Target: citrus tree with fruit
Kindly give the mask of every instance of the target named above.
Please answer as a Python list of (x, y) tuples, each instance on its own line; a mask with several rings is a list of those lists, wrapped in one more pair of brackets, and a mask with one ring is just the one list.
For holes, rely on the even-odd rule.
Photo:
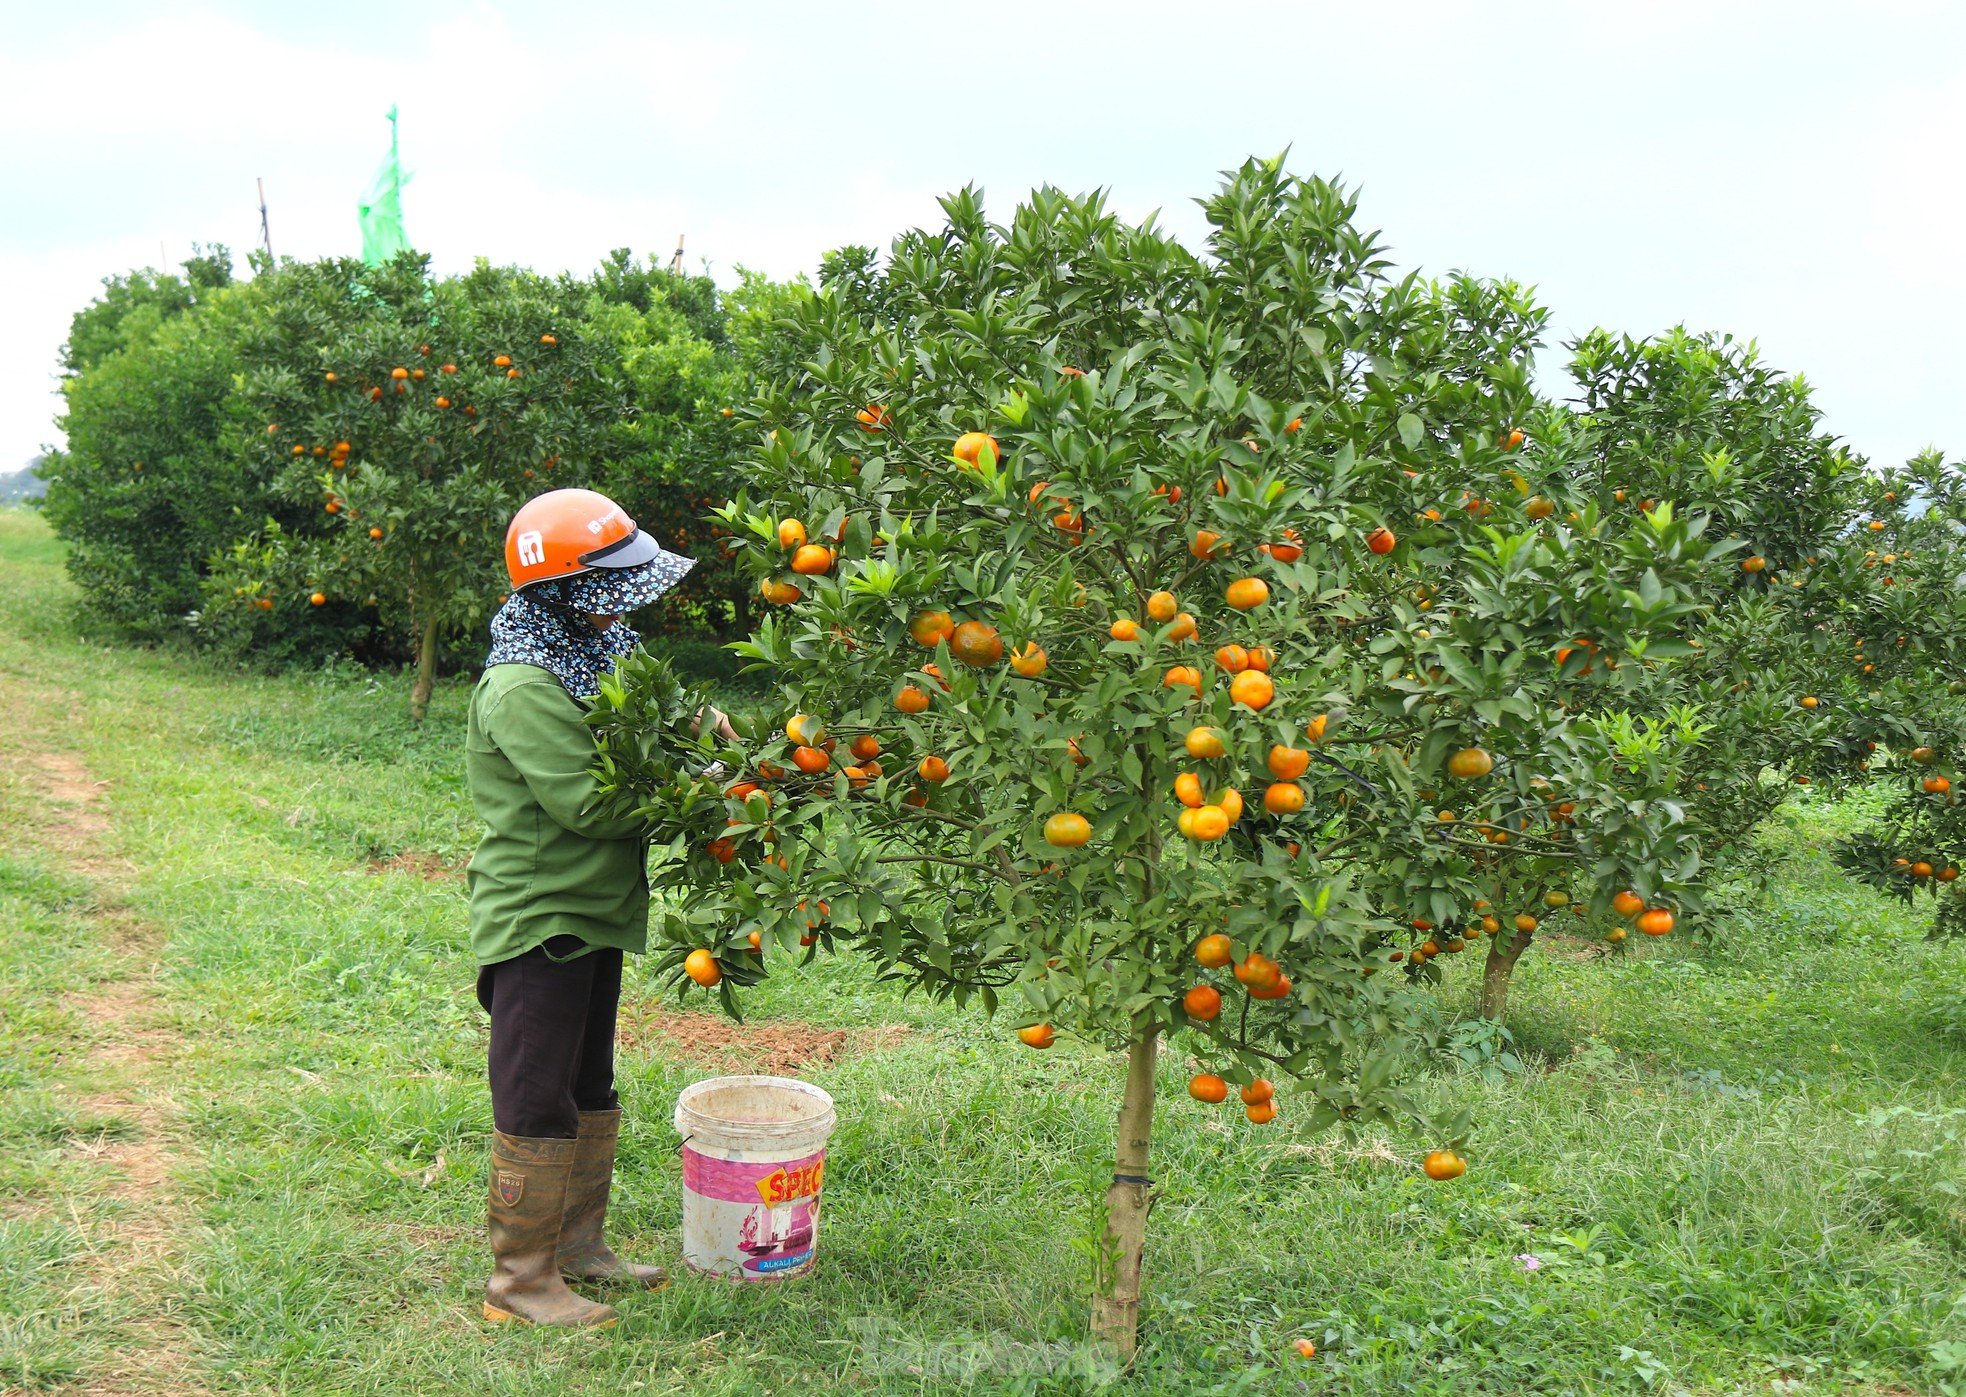
[(611, 340), (587, 332), (576, 288), (524, 272), (483, 266), (461, 278), (433, 279), (421, 258), (406, 254), (377, 269), (346, 260), (286, 265), (243, 346), (245, 412), (265, 426), (255, 439), (278, 492), (316, 508), (328, 524), (316, 535), (277, 534), (248, 539), (215, 566), (207, 588), (212, 606), (275, 619), (280, 607), (368, 607), (414, 636), (416, 672), (410, 707), (421, 718), (431, 691), (440, 640), (481, 626), (505, 591), (496, 542), (519, 503), (542, 490), (591, 478), (631, 417), (631, 399)]
[[(799, 313), (807, 359), (746, 409), (758, 435), (747, 488), (720, 514), (768, 612), (741, 651), (780, 675), (788, 719), (721, 753), (677, 727), (686, 709), (640, 661), (607, 683), (595, 713), (607, 785), (652, 819), (654, 884), (690, 890), (658, 911), (663, 968), (726, 995), (795, 957), (851, 949), (928, 991), (1015, 1016), (1021, 1041), (1042, 1051), (1066, 1034), (1125, 1052), (1127, 1067), (1095, 1269), (1094, 1332), (1130, 1355), (1136, 1341), (1157, 1059), (1171, 1034), (1196, 1058), (1189, 1094), (1309, 1128), (1415, 1119), (1400, 1080), (1420, 1056), (1420, 989), (1439, 974), (1431, 953), (1408, 954), (1421, 925), (1479, 939), (1483, 912), (1533, 917), (1557, 894), (1602, 908), (1629, 889), (1655, 921), (1696, 900), (1697, 860), (1667, 799), (1697, 741), (1695, 723), (1568, 708), (1570, 685), (1617, 686), (1673, 655), (1708, 548), (1698, 523), (1668, 510), (1609, 517), (1587, 501), (1567, 523), (1526, 475), (1529, 361), (1542, 316), (1513, 285), (1391, 279), (1341, 187), (1288, 176), (1276, 161), (1246, 164), (1205, 205), (1212, 229), (1205, 258), (1089, 199), (1040, 190), (1003, 226), (987, 221), (972, 190), (945, 199), (946, 227), (898, 238), (873, 292), (823, 292)], [(1454, 1177), (1467, 1120), (1436, 1120), (1430, 1176)]]

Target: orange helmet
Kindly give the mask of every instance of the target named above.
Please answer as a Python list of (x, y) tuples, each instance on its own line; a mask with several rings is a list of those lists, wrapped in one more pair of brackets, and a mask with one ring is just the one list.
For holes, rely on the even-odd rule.
[(513, 589), (557, 578), (572, 577), (595, 568), (623, 569), (636, 567), (654, 560), (662, 551), (613, 500), (597, 492), (583, 489), (558, 489), (535, 497), (520, 508), (509, 525), (505, 543), (506, 563)]

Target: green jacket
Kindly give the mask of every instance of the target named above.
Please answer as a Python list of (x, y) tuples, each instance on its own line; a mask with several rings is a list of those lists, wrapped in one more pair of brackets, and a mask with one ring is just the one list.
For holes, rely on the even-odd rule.
[(488, 827), (468, 868), (470, 938), (473, 953), (481, 966), (520, 956), (555, 935), (573, 934), (593, 948), (617, 948), (638, 954), (645, 949), (649, 900), (642, 822), (635, 818), (603, 818), (591, 812), (598, 790), (591, 769), (597, 750), (582, 707), (547, 669), (517, 663), (487, 667), (472, 696), (466, 751), (466, 780), (474, 807)]

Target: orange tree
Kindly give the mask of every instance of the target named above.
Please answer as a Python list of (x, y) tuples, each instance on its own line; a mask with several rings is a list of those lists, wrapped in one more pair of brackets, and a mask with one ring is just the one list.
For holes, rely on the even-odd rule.
[[(1692, 724), (1568, 710), (1572, 685), (1617, 686), (1674, 651), (1707, 543), (1673, 510), (1608, 516), (1587, 500), (1567, 524), (1522, 474), (1529, 357), (1541, 317), (1511, 285), (1390, 279), (1345, 190), (1252, 161), (1205, 204), (1212, 230), (1205, 259), (1087, 199), (1041, 190), (1004, 226), (989, 224), (970, 190), (946, 199), (947, 227), (898, 238), (875, 296), (823, 293), (799, 314), (807, 362), (758, 396), (752, 485), (720, 514), (771, 612), (740, 651), (780, 674), (790, 719), (736, 751), (678, 756), (686, 712), (643, 661), (606, 685), (595, 715), (607, 783), (651, 816), (654, 884), (691, 890), (661, 913), (662, 966), (726, 996), (789, 953), (853, 948), (928, 991), (1014, 1013), (1032, 1049), (1068, 1032), (1127, 1053), (1117, 1147), (1096, 1250), (1093, 1331), (1130, 1354), (1136, 1341), (1157, 1051), (1177, 1031), (1201, 1061), (1188, 1090), (1212, 1102), (1236, 1092), (1251, 1123), (1291, 1112), (1309, 1128), (1393, 1121), (1415, 1110), (1399, 1089), (1433, 955), (1408, 956), (1415, 925), (1479, 937), (1482, 906), (1529, 918), (1558, 893), (1604, 907), (1620, 891), (1695, 906), (1697, 862), (1667, 801), (1695, 737)], [(1431, 1123), (1447, 1145), (1426, 1162), (1435, 1178), (1459, 1172), (1460, 1118)], [(689, 776), (717, 755), (719, 782)]]
[(1865, 516), (1840, 552), (1838, 584), (1826, 598), (1825, 628), (1836, 638), (1821, 702), (1829, 707), (1841, 739), (1824, 760), (1864, 766), (1883, 789), (1883, 809), (1837, 847), (1838, 861), (1856, 876), (1908, 902), (1935, 898), (1934, 935), (1966, 935), (1966, 895), (1959, 875), (1966, 862), (1966, 680), (1959, 677), (1966, 662), (1966, 547), (1966, 496), (1958, 470), (1931, 453), (1868, 483)]
[(212, 571), (208, 611), (228, 607), (240, 626), (279, 626), (283, 614), (312, 607), (374, 607), (382, 623), (412, 633), (417, 660), (411, 712), (420, 719), (429, 699), (441, 640), (480, 626), (506, 590), (498, 542), (516, 506), (540, 489), (589, 481), (630, 419), (631, 400), (613, 343), (585, 330), (577, 288), (521, 271), (483, 266), (460, 278), (433, 279), (421, 258), (408, 253), (377, 269), (346, 260), (284, 265), (244, 343), (243, 395), (253, 440), (283, 497), (318, 510), (324, 531), (308, 537), (274, 531), (244, 540)]

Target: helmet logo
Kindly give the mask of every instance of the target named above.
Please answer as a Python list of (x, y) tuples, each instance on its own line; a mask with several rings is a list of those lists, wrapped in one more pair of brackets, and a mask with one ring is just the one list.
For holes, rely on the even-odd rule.
[(591, 520), (587, 525), (589, 532), (597, 536), (601, 534), (605, 526), (617, 518), (625, 518), (617, 505), (598, 518)]
[(537, 530), (529, 530), (519, 534), (516, 540), (516, 546), (519, 563), (523, 566), (535, 566), (544, 563), (543, 534)]

